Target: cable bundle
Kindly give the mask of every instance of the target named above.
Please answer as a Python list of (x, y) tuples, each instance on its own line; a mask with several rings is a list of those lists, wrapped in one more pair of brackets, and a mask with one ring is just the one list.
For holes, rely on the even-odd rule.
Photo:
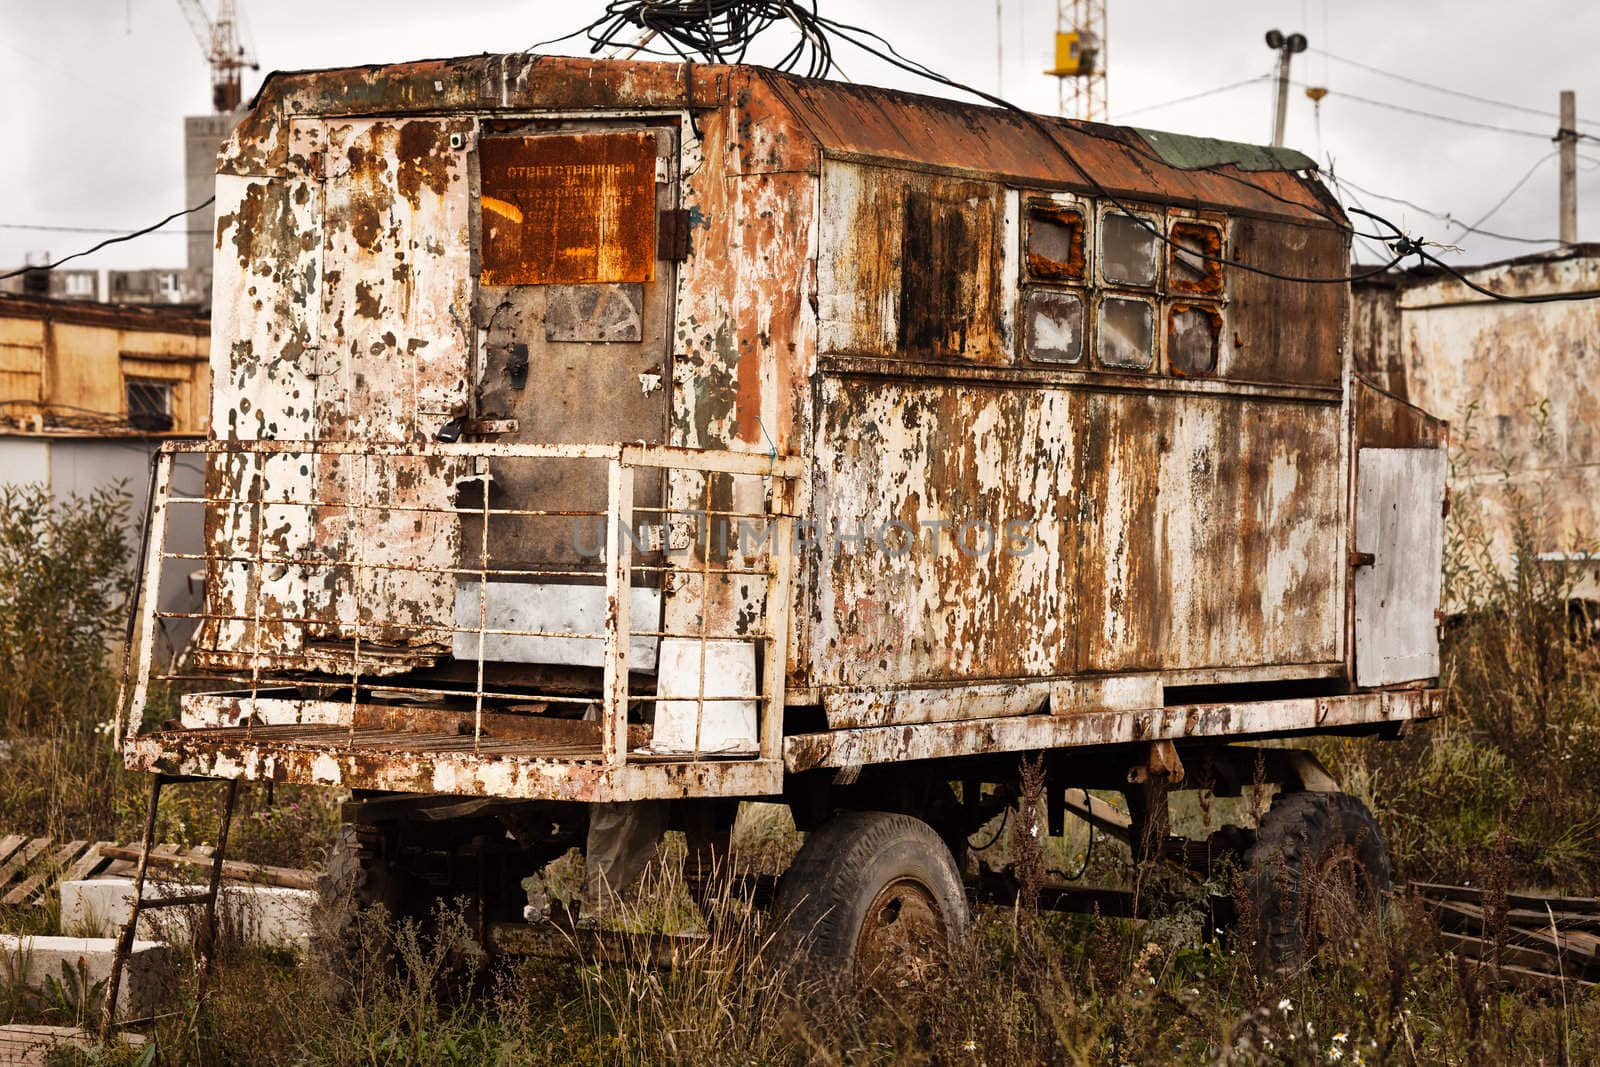
[[(834, 68), (828, 33), (829, 23), (818, 14), (815, 0), (686, 0), (609, 0), (603, 16), (582, 31), (592, 43), (591, 54), (607, 48), (635, 48), (653, 54), (669, 54), (717, 63), (743, 64), (753, 39), (775, 24), (786, 23), (798, 29), (801, 37), (772, 67), (814, 78), (826, 77)], [(672, 48), (671, 54), (648, 46), (655, 39), (662, 39)], [(629, 39), (631, 30), (643, 30), (649, 35), (642, 43)]]

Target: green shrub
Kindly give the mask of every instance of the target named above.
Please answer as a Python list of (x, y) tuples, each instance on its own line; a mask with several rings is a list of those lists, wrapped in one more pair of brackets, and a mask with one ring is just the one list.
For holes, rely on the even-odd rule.
[(15, 734), (51, 724), (59, 717), (106, 716), (114, 696), (114, 680), (105, 663), (110, 645), (122, 636), (132, 581), (130, 541), (127, 524), (130, 499), (120, 488), (102, 488), (86, 496), (53, 500), (41, 486), (0, 488), (0, 729)]

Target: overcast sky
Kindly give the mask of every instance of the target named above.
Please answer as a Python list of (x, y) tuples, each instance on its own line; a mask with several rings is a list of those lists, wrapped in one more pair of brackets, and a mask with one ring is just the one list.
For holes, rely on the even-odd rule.
[[(1272, 85), (1265, 79), (1187, 104), (1151, 106), (1269, 72), (1275, 60), (1262, 38), (1268, 28), (1304, 32), (1313, 50), (1295, 58), (1294, 81), (1329, 88), (1319, 119), (1301, 87), (1292, 90), (1287, 141), (1363, 188), (1473, 223), (1532, 169), (1532, 176), (1482, 227), (1512, 237), (1551, 238), (1557, 232), (1557, 165), (1552, 156), (1558, 90), (1577, 90), (1580, 129), (1587, 110), (1600, 108), (1594, 49), (1600, 42), (1600, 5), (1531, 0), (1512, 5), (1484, 0), (1346, 0), (1258, 0), (1200, 5), (1182, 0), (1110, 0), (1109, 93), (1113, 121), (1248, 141), (1269, 139)], [(0, 0), (0, 266), (18, 263), (26, 251), (61, 256), (94, 243), (98, 235), (15, 229), (17, 225), (137, 228), (183, 207), (182, 117), (209, 108), (209, 70), (176, 0)], [(603, 6), (593, 0), (241, 0), (248, 40), (265, 70), (329, 67), (523, 48), (588, 22)], [(1054, 111), (1055, 82), (1044, 76), (1055, 26), (1054, 0), (1004, 0), (1004, 30), (997, 35), (995, 3), (942, 0), (819, 0), (824, 13), (874, 29), (912, 57), (991, 92), (998, 87), (997, 36), (1004, 52), (1003, 92), (1025, 107)], [(1534, 248), (1467, 234), (1414, 208), (1363, 195), (1365, 202), (1417, 233), (1466, 248), (1455, 262), (1481, 262)], [(118, 268), (183, 264), (182, 222), (166, 233), (114, 247), (79, 264)], [(1600, 241), (1600, 140), (1580, 146), (1580, 237)], [(939, 91), (843, 45), (836, 57), (850, 79), (927, 92)], [(1542, 113), (1508, 109), (1438, 93), (1353, 66), (1344, 59)], [(1473, 128), (1381, 108), (1354, 96), (1522, 133)], [(262, 75), (247, 80), (247, 98)]]

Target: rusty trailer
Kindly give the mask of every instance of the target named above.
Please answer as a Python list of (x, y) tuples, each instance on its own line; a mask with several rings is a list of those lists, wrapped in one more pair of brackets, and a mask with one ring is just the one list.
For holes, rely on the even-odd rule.
[[(1334, 732), (1393, 735), (1440, 712), (1437, 632), (1445, 426), (1355, 376), (1348, 344), (1349, 286), (1293, 280), (1347, 272), (1350, 227), (1300, 154), (1049, 118), (746, 67), (508, 55), (271, 76), (218, 158), (212, 440), (162, 450), (150, 528), (137, 690), (124, 722), (127, 765), (164, 774), (271, 780), (398, 794), (552, 804), (781, 798), (806, 830), (870, 805), (924, 820), (958, 781), (965, 815), (937, 829), (954, 853), (993, 797), (1013, 797), (1018, 754), (1047, 752), (1054, 781), (1077, 786), (1184, 780), (1183, 766), (1232, 767), (1239, 741)], [(174, 558), (204, 578), (205, 606), (186, 615), (160, 610), (159, 582)], [(204, 550), (176, 553), (162, 533), (184, 508), (204, 515)], [(179, 621), (197, 628), (189, 653), (171, 664), (154, 656), (160, 630)], [(203, 495), (170, 491), (177, 464), (204, 467)]]

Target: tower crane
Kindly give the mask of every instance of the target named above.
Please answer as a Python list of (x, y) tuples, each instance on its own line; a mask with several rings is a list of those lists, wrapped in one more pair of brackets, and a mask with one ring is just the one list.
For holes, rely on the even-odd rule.
[(177, 0), (184, 13), (211, 67), (213, 106), (218, 113), (228, 113), (238, 108), (242, 100), (241, 69), (260, 70), (259, 64), (239, 38), (237, 0), (218, 0), (216, 18), (209, 17), (199, 0)]
[(1105, 121), (1107, 117), (1107, 0), (1057, 0), (1057, 30), (1054, 68), (1044, 72), (1058, 78), (1058, 110), (1060, 114), (1092, 121)]

